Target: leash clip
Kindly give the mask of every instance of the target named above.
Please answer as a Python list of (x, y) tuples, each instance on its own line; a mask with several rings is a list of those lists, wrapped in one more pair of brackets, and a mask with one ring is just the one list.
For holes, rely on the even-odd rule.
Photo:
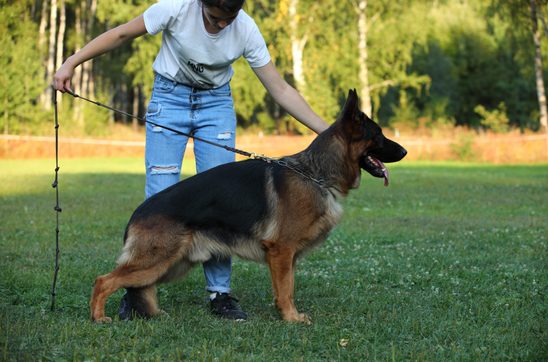
[(254, 159), (259, 160), (268, 161), (269, 158), (263, 154), (259, 155), (257, 153), (253, 152), (249, 157), (251, 158), (249, 159)]

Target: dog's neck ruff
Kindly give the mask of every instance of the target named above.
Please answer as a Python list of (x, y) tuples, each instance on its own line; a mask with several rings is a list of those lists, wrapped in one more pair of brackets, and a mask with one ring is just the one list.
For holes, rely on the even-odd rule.
[(321, 187), (326, 187), (324, 179), (317, 179), (313, 177), (307, 173), (296, 167), (292, 166), (287, 162), (276, 158), (272, 158), (262, 155), (258, 155), (254, 152), (249, 158), (262, 160), (268, 163), (275, 163), (283, 167), (288, 168), (302, 176), (308, 179), (313, 181)]

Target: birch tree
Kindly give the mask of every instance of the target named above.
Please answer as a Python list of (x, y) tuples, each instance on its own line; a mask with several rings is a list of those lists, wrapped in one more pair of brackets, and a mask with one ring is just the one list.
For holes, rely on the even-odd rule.
[(548, 129), (548, 114), (546, 97), (542, 66), (541, 44), (538, 26), (537, 14), (538, 8), (535, 0), (531, 0), (530, 5), (533, 41), (535, 46), (535, 73), (537, 93), (540, 111), (540, 124), (541, 128), (545, 133)]
[[(371, 1), (376, 6), (371, 10), (375, 14), (368, 20), (369, 0), (359, 0), (353, 2), (354, 10), (357, 15), (358, 61), (359, 69), (358, 74), (361, 105), (363, 111), (370, 117), (376, 116), (376, 112), (379, 108), (381, 94), (385, 94), (389, 87), (412, 88), (419, 89), (430, 82), (430, 77), (412, 73), (408, 74), (408, 68), (412, 61), (412, 51), (415, 46), (425, 42), (425, 27), (409, 19), (416, 20), (418, 13), (424, 18), (423, 6), (420, 1), (409, 0), (397, 3), (386, 1)], [(369, 68), (370, 63), (377, 64), (372, 73)], [(374, 37), (368, 36), (373, 29)], [(372, 109), (375, 101), (377, 110)], [(372, 46), (373, 52), (369, 52)]]
[(43, 0), (42, 3), (41, 15), (39, 29), (39, 39), (38, 46), (40, 50), (40, 52), (43, 48), (46, 38), (47, 19), (48, 13), (47, 15), (48, 2), (47, 0)]
[[(358, 16), (358, 47), (359, 79), (359, 91), (362, 109), (365, 114), (371, 117), (372, 113), (372, 105), (370, 91), (368, 62), (367, 39), (367, 34), (369, 27), (366, 10), (367, 10), (367, 0), (360, 0), (358, 4), (354, 3), (354, 8)], [(370, 24), (374, 23), (381, 13), (377, 11), (370, 21)]]
[[(292, 51), (293, 73), (296, 88), (303, 97), (306, 98), (306, 85), (305, 72), (303, 64), (303, 52), (310, 34), (310, 28), (307, 27), (302, 37), (299, 37), (299, 27), (300, 19), (304, 17), (303, 14), (299, 14), (297, 8), (300, 0), (289, 0), (289, 9), (288, 14), (289, 20), (291, 47)], [(313, 21), (313, 17), (311, 14), (308, 19), (309, 23)], [(314, 4), (313, 8), (316, 8), (317, 3)]]
[[(43, 0), (42, 2), (40, 22), (39, 29), (39, 33), (38, 50), (43, 53), (44, 49), (44, 45), (46, 41), (46, 32), (48, 21), (48, 11), (47, 13), (48, 5), (48, 0)], [(44, 77), (45, 80), (46, 70), (46, 58), (41, 58), (40, 64), (43, 69), (43, 74), (39, 75)], [(46, 95), (45, 90), (39, 96), (40, 103), (43, 104), (46, 102)]]
[[(93, 95), (94, 90), (94, 85), (92, 76), (93, 60), (94, 59), (90, 59), (82, 64), (82, 69), (81, 92), (83, 96)], [(97, 8), (97, 0), (90, 0), (89, 7), (89, 11), (87, 14), (87, 20), (84, 16), (82, 20), (85, 25), (85, 44), (89, 43), (92, 39), (92, 32), (96, 14)]]
[[(82, 33), (82, 13), (85, 9), (85, 0), (82, 0), (79, 5), (75, 3), (75, 46), (74, 53), (77, 53), (82, 47), (83, 34)], [(74, 69), (74, 74), (72, 80), (72, 85), (73, 89), (76, 94), (81, 94), (82, 74), (82, 66), (79, 66)], [(74, 102), (73, 105), (74, 117), (82, 126), (83, 120), (81, 116), (83, 102)]]
[[(543, 77), (542, 64), (541, 39), (538, 27), (538, 17), (544, 23), (544, 18), (542, 17), (541, 8), (547, 6), (548, 1), (544, 0), (494, 0), (492, 6), (500, 13), (511, 19), (512, 24), (515, 28), (524, 29), (530, 29), (533, 42), (533, 50), (534, 73), (537, 101), (538, 101), (539, 117), (536, 121), (540, 125), (540, 129), (547, 131), (548, 114), (547, 110), (546, 93)], [(544, 30), (548, 38), (548, 30)]]
[(46, 67), (45, 83), (46, 85), (45, 92), (44, 107), (47, 111), (51, 108), (52, 90), (51, 86), (49, 85), (48, 80), (51, 81), (55, 70), (55, 52), (57, 21), (57, 0), (51, 0), (50, 19), (50, 30), (48, 52)]
[[(61, 0), (60, 7), (59, 28), (58, 32), (57, 41), (56, 64), (59, 68), (63, 62), (64, 39), (66, 27), (66, 4), (64, 0)], [(60, 106), (62, 102), (63, 97), (58, 97), (57, 102)], [(47, 83), (47, 78), (46, 81)]]

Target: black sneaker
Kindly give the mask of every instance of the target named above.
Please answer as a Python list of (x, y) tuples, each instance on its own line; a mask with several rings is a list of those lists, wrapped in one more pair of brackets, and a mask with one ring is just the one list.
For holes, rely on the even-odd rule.
[(238, 302), (238, 299), (230, 296), (226, 293), (216, 293), (216, 297), (211, 301), (211, 305), (210, 309), (212, 313), (218, 315), (223, 318), (231, 319), (237, 321), (245, 321), (247, 318), (247, 314), (242, 311), (238, 308), (234, 302)]

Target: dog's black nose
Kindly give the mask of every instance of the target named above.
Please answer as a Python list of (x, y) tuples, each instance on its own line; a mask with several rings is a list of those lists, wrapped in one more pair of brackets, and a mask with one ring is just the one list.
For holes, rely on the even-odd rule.
[(402, 146), (401, 150), (402, 158), (406, 156), (407, 154), (406, 148), (405, 150)]

